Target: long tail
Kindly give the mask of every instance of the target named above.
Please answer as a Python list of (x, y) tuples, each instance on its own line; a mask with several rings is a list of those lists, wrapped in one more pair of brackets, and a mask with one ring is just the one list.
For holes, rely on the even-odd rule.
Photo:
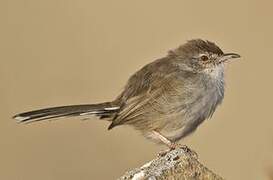
[(13, 117), (18, 123), (26, 122), (26, 123), (38, 121), (55, 118), (62, 117), (78, 116), (89, 115), (96, 115), (101, 117), (102, 118), (111, 116), (111, 115), (119, 110), (119, 106), (115, 106), (110, 102), (104, 102), (106, 103), (95, 104), (91, 104), (75, 105), (65, 106), (55, 107), (31, 111), (18, 114)]

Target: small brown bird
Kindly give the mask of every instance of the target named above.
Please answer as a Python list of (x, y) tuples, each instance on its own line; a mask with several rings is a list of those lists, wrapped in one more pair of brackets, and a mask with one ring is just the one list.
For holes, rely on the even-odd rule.
[(167, 56), (159, 59), (145, 66), (130, 77), (122, 93), (114, 101), (95, 104), (73, 105), (67, 106), (55, 107), (27, 112), (13, 116), (19, 122), (32, 122), (61, 117), (78, 116), (89, 116), (94, 115), (100, 118), (111, 122), (109, 130), (120, 125), (131, 125), (143, 133), (144, 136), (157, 142), (161, 142), (172, 148), (176, 147), (176, 142), (191, 133), (206, 119), (211, 117), (218, 105), (222, 102), (224, 95), (224, 65), (231, 59), (240, 57), (240, 55), (233, 53), (225, 53), (215, 44), (209, 41), (199, 39), (195, 39), (187, 42), (176, 49), (169, 52)]

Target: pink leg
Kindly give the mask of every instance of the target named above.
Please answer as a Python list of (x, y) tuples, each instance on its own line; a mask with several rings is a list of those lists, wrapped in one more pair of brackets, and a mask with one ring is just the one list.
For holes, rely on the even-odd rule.
[(153, 134), (159, 138), (162, 142), (168, 146), (171, 150), (176, 148), (177, 144), (172, 142), (168, 139), (158, 132), (157, 131), (153, 131)]

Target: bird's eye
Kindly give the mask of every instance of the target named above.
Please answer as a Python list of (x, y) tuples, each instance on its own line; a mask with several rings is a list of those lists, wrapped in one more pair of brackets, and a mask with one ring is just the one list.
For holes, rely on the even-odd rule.
[(204, 55), (203, 55), (199, 58), (203, 61), (207, 61), (209, 59), (208, 56)]

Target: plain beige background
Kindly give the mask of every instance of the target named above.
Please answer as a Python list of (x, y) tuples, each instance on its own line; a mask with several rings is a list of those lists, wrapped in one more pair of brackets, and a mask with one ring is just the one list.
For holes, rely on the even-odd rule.
[(197, 151), (202, 162), (219, 174), (228, 179), (243, 180), (269, 179), (268, 174), (273, 167), (273, 120), (272, 116), (273, 88), (273, 57), (273, 20), (272, 1), (268, 0), (191, 1), (175, 0), (139, 0), (135, 1), (125, 0), (108, 1), (101, 0), (0, 0), (0, 7), (0, 129), (0, 179), (11, 180), (66, 180), (115, 179), (127, 170), (141, 165), (155, 156), (158, 151), (166, 148), (154, 144), (148, 141), (130, 127), (119, 127), (107, 132), (107, 122), (95, 120), (83, 121), (71, 119), (24, 125), (17, 124), (10, 117), (16, 113), (39, 108), (60, 105), (98, 102), (111, 100), (121, 91), (129, 76), (145, 64), (165, 55), (167, 51), (192, 38), (203, 38), (216, 42), (225, 52), (235, 52), (241, 54), (242, 58), (228, 66), (226, 73), (227, 88), (224, 102), (211, 119), (207, 121), (192, 135), (181, 142)]

